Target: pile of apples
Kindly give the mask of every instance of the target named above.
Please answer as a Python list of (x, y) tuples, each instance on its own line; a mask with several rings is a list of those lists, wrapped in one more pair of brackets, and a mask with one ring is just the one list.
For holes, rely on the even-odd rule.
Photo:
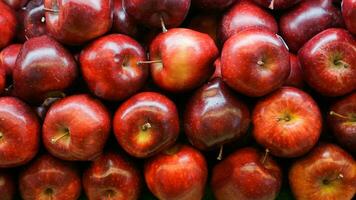
[[(22, 199), (27, 200), (134, 200), (138, 199), (183, 200), (215, 199), (220, 200), (270, 200), (277, 199), (318, 200), (352, 200), (356, 192), (356, 45), (356, 0), (0, 0), (0, 200)], [(281, 195), (281, 190), (290, 191), (290, 195)]]

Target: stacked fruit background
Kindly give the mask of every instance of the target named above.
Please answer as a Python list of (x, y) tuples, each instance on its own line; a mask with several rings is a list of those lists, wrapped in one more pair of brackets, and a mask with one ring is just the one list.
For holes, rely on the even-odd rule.
[(27, 200), (134, 200), (138, 199), (185, 200), (215, 199), (220, 200), (352, 200), (356, 191), (356, 49), (356, 0), (0, 0), (0, 200), (22, 199)]

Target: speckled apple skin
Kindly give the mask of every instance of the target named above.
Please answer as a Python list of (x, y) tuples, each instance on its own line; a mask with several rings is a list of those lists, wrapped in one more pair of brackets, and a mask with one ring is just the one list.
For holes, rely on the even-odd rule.
[(15, 68), (16, 62), (17, 57), (22, 47), (22, 44), (12, 44), (5, 48), (0, 52), (0, 68), (4, 69), (6, 73), (7, 76), (11, 77), (12, 75), (13, 69)]
[(343, 0), (342, 3), (342, 12), (343, 18), (345, 22), (347, 28), (352, 34), (356, 35), (356, 0)]
[(17, 20), (14, 11), (6, 4), (2, 1), (0, 1), (0, 46), (0, 50), (10, 44), (10, 43), (15, 36), (17, 25)]

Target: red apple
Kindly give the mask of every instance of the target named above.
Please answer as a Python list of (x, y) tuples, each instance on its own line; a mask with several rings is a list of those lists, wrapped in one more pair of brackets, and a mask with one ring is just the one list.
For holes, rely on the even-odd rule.
[(38, 37), (47, 34), (45, 13), (44, 6), (44, 0), (30, 0), (26, 6), (25, 9), (23, 22), (24, 24), (24, 31), (25, 37), (27, 40), (34, 37)]
[(40, 129), (40, 125), (36, 116), (29, 106), (17, 99), (12, 97), (1, 97), (0, 100), (0, 168), (5, 168), (19, 166), (24, 164), (31, 160), (36, 154), (38, 150), (39, 146)]
[(22, 199), (25, 200), (40, 200), (44, 199), (63, 200), (76, 200), (79, 198), (81, 189), (81, 181), (78, 172), (73, 168), (73, 164), (62, 161), (48, 155), (43, 155), (37, 159), (21, 172), (19, 179), (19, 187)]
[(305, 79), (308, 84), (318, 92), (327, 96), (339, 96), (344, 95), (353, 91), (356, 89), (356, 43), (352, 35), (345, 30), (333, 28), (332, 29), (328, 29), (320, 33), (307, 42), (299, 52), (298, 57), (302, 66)]
[(43, 125), (42, 132), (43, 143), (48, 151), (53, 155), (64, 160), (83, 161), (92, 160), (98, 157), (102, 152), (105, 144), (110, 132), (110, 126), (111, 126), (109, 113), (102, 103), (95, 99), (87, 95), (74, 95), (62, 99), (54, 103), (47, 112)]
[(303, 199), (324, 200), (328, 199), (347, 200), (352, 200), (356, 192), (355, 182), (356, 178), (356, 163), (352, 156), (338, 146), (331, 144), (322, 144), (314, 149), (311, 153), (297, 161), (293, 164), (289, 172), (289, 182), (293, 193), (296, 199)]
[(193, 6), (202, 10), (222, 10), (229, 7), (230, 6), (234, 4), (237, 0), (192, 0), (192, 4)]
[(330, 114), (329, 112), (328, 118), (329, 124), (335, 136), (339, 143), (347, 148), (352, 152), (356, 153), (356, 92), (353, 93), (336, 102), (330, 109)]
[(21, 8), (26, 5), (26, 3), (29, 1), (27, 0), (2, 0), (15, 10), (17, 10)]
[(84, 172), (83, 179), (83, 186), (87, 197), (91, 200), (100, 200), (104, 199), (119, 200), (138, 200), (140, 193), (140, 173), (132, 164), (128, 162), (119, 155), (111, 152), (101, 155), (97, 160), (93, 161), (89, 168)]
[(211, 184), (214, 195), (217, 200), (231, 200), (235, 199), (242, 200), (272, 200), (276, 198), (280, 190), (282, 178), (282, 173), (280, 168), (272, 158), (268, 154), (264, 154), (253, 148), (248, 148), (238, 150), (219, 163), (213, 168)]
[(333, 4), (332, 0), (308, 0), (302, 2), (297, 6), (290, 11), (285, 13), (281, 16), (279, 25), (280, 29), (282, 35), (289, 47), (291, 51), (296, 52), (310, 39), (317, 34), (322, 31), (328, 28), (333, 27), (339, 27), (343, 25), (343, 22), (341, 12)]
[(6, 85), (6, 73), (5, 69), (0, 66), (0, 95), (4, 92)]
[(176, 28), (168, 31), (157, 36), (150, 45), (151, 71), (152, 77), (157, 86), (171, 92), (181, 92), (194, 89), (202, 85), (207, 80), (208, 80), (214, 71), (213, 64), (218, 55), (218, 50), (212, 38), (206, 34), (188, 29), (180, 28)]
[(51, 36), (64, 43), (71, 45), (78, 45), (102, 35), (109, 31), (112, 25), (112, 0), (60, 0), (62, 1), (54, 0), (44, 0), (46, 23), (47, 30)]
[(254, 0), (254, 2), (260, 5), (266, 7), (264, 8), (268, 8), (272, 10), (277, 9), (275, 10), (282, 9), (286, 9), (291, 7), (300, 2), (302, 0)]
[(306, 153), (315, 145), (319, 138), (321, 130), (322, 118), (318, 106), (311, 96), (299, 89), (291, 87), (282, 87), (282, 88), (260, 101), (257, 104), (253, 111), (253, 134), (257, 142), (266, 148), (270, 150), (273, 155), (281, 157), (297, 157)]
[(22, 47), (22, 44), (12, 44), (5, 48), (0, 52), (0, 68), (3, 68), (5, 71), (7, 76), (12, 76), (13, 69), (15, 68), (16, 60), (19, 53)]
[(303, 88), (304, 86), (303, 72), (298, 57), (293, 54), (290, 54), (290, 72), (289, 76), (286, 81), (285, 80), (284, 86), (291, 86), (299, 88)]
[(114, 131), (116, 138), (123, 149), (133, 156), (142, 158), (151, 156), (174, 144), (179, 134), (179, 122), (177, 110), (175, 104), (168, 98), (158, 93), (150, 92), (144, 92), (135, 95), (123, 103), (116, 112), (113, 123)]
[(14, 12), (5, 2), (1, 1), (0, 2), (0, 46), (0, 50), (10, 44), (10, 43), (15, 36), (17, 24), (17, 20)]
[(182, 145), (177, 145), (169, 149), (152, 158), (145, 163), (144, 169), (144, 173), (147, 186), (154, 195), (161, 200), (201, 200), (203, 197), (208, 174), (207, 165), (203, 155), (198, 151), (188, 146)]
[(290, 70), (289, 54), (284, 44), (276, 34), (267, 30), (259, 29), (249, 29), (244, 31), (237, 33), (226, 42), (222, 50), (221, 61), (221, 65), (222, 77), (227, 84), (235, 90), (248, 96), (263, 96), (280, 87), (288, 77)]
[(233, 92), (226, 86), (220, 78), (215, 78), (215, 79), (203, 86), (202, 88), (198, 89), (188, 102), (185, 112), (184, 129), (187, 136), (192, 145), (201, 150), (207, 150), (218, 147), (226, 143), (234, 141), (242, 137), (246, 132), (249, 126), (250, 120), (250, 116), (249, 111), (246, 105), (235, 97)]
[(133, 37), (138, 35), (140, 28), (135, 19), (127, 13), (124, 7), (124, 0), (112, 0), (114, 1), (113, 14), (113, 27), (112, 27), (115, 32), (122, 33)]
[(201, 14), (197, 15), (192, 18), (191, 19), (188, 27), (193, 30), (208, 34), (215, 42), (217, 45), (218, 43), (217, 36), (217, 32), (219, 20), (220, 20), (218, 16), (213, 14)]
[(62, 47), (63, 46), (53, 39), (47, 36), (42, 36), (40, 37), (33, 38), (24, 43), (16, 61), (16, 65), (13, 71), (13, 78), (15, 94), (23, 99), (33, 102), (41, 102), (55, 92), (62, 91), (70, 86), (76, 77), (77, 73), (77, 67), (73, 57), (67, 50)]
[(12, 200), (14, 199), (15, 191), (15, 183), (12, 176), (6, 171), (2, 170), (0, 170), (0, 189), (1, 199), (4, 200)]
[(83, 50), (80, 56), (80, 60), (83, 76), (87, 83), (91, 92), (97, 96), (107, 100), (122, 100), (134, 94), (143, 87), (148, 76), (149, 70), (148, 66), (138, 64), (138, 61), (146, 61), (146, 54), (140, 44), (133, 39), (127, 36), (119, 34), (111, 34), (96, 40)]
[(221, 59), (219, 58), (217, 58), (214, 63), (215, 69), (215, 70), (213, 74), (210, 79), (211, 80), (215, 79), (216, 78), (222, 78), (221, 71)]
[(272, 15), (262, 8), (253, 3), (249, 0), (240, 0), (226, 13), (224, 15), (221, 22), (219, 30), (219, 36), (222, 41), (221, 44), (224, 44), (225, 41), (235, 34), (243, 30), (253, 28), (259, 28), (268, 30), (277, 34), (278, 30), (278, 25), (276, 21)]
[(356, 35), (356, 0), (343, 0), (342, 3), (342, 12), (343, 18), (345, 22), (347, 28), (351, 33)]

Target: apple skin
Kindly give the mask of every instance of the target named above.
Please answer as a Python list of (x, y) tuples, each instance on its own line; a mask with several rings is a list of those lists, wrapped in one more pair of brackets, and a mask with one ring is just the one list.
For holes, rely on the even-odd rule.
[(15, 189), (15, 183), (12, 177), (7, 171), (1, 170), (0, 171), (0, 192), (2, 200), (12, 200), (14, 199)]
[(114, 1), (113, 14), (113, 30), (116, 32), (128, 35), (133, 37), (138, 36), (138, 34), (140, 30), (140, 28), (136, 21), (133, 17), (128, 14), (123, 6), (124, 2), (124, 0), (112, 0)]
[(184, 145), (177, 145), (153, 157), (146, 162), (144, 166), (144, 174), (147, 186), (154, 195), (161, 200), (201, 200), (203, 197), (208, 174), (207, 164), (203, 155), (198, 151), (191, 147)]
[(152, 92), (144, 92), (137, 94), (125, 101), (118, 109), (115, 114), (113, 124), (115, 136), (122, 148), (131, 155), (135, 157), (144, 158), (149, 157), (173, 145), (178, 137), (179, 131), (179, 120), (176, 106), (170, 99), (158, 93)]
[(342, 3), (342, 12), (343, 18), (345, 22), (347, 28), (352, 34), (356, 35), (356, 0), (343, 0)]
[(333, 115), (329, 113), (328, 117), (328, 121), (332, 131), (339, 143), (343, 146), (350, 150), (351, 152), (356, 153), (356, 92), (353, 93), (341, 99), (331, 106), (330, 111), (340, 114), (348, 118), (348, 119), (343, 118)]
[(24, 17), (23, 22), (24, 27), (25, 37), (27, 40), (34, 37), (38, 37), (47, 34), (46, 24), (44, 20), (45, 20), (44, 1), (45, 0), (30, 0), (26, 6), (26, 10), (24, 12)]
[(83, 187), (87, 197), (91, 200), (102, 200), (104, 196), (108, 198), (105, 199), (120, 200), (136, 200), (139, 198), (141, 185), (140, 174), (138, 170), (130, 163), (126, 161), (123, 157), (118, 154), (111, 152), (102, 155), (97, 159), (91, 163), (90, 167), (84, 172), (83, 177)]
[(286, 81), (285, 80), (284, 86), (291, 86), (299, 88), (303, 88), (304, 86), (304, 81), (302, 68), (300, 64), (299, 60), (297, 56), (293, 54), (290, 54), (290, 72), (289, 76)]
[(17, 21), (16, 16), (14, 12), (5, 2), (1, 1), (0, 2), (0, 36), (1, 34), (0, 41), (0, 50), (10, 44), (10, 43), (15, 36), (17, 27)]
[(191, 18), (190, 22), (188, 27), (193, 30), (204, 33), (208, 34), (215, 42), (217, 45), (218, 43), (217, 33), (218, 29), (219, 23), (220, 20), (218, 15), (210, 14), (200, 14)]
[(47, 112), (43, 125), (42, 132), (43, 133), (42, 137), (44, 145), (51, 154), (63, 160), (76, 161), (85, 161), (92, 160), (98, 157), (102, 152), (109, 135), (111, 127), (110, 115), (104, 105), (99, 101), (87, 95), (81, 94), (83, 95), (75, 95), (64, 98), (54, 103)]
[(16, 98), (12, 97), (1, 97), (0, 100), (0, 162), (0, 168), (6, 168), (19, 166), (24, 164), (31, 160), (37, 153), (39, 148), (40, 139), (40, 125), (37, 117), (30, 107), (23, 102)]
[(112, 34), (103, 37), (96, 40), (88, 46), (81, 52), (80, 59), (82, 73), (92, 93), (101, 98), (108, 100), (122, 100), (134, 94), (144, 86), (149, 73), (148, 65), (140, 65), (136, 63), (139, 61), (146, 61), (146, 55), (144, 50), (138, 42), (127, 36), (120, 34)]
[(3, 1), (15, 10), (17, 10), (25, 6), (28, 1), (29, 0), (3, 0)]
[(240, 0), (228, 11), (224, 14), (219, 27), (219, 37), (222, 41), (221, 44), (224, 44), (225, 41), (235, 34), (243, 30), (254, 28), (259, 28), (268, 30), (277, 34), (278, 30), (278, 25), (276, 21), (272, 15), (262, 8), (258, 6), (252, 2), (248, 0)]
[(72, 165), (74, 164), (63, 161), (57, 159), (49, 155), (43, 155), (38, 158), (28, 166), (20, 173), (19, 180), (19, 189), (23, 200), (46, 199), (76, 200), (79, 198), (81, 190), (81, 182), (80, 177), (77, 171)]
[(19, 53), (22, 47), (22, 44), (12, 44), (5, 48), (0, 52), (0, 68), (3, 68), (5, 71), (7, 76), (12, 76), (13, 69), (15, 68), (16, 60)]
[(260, 152), (256, 149), (248, 147), (236, 151), (215, 166), (212, 173), (211, 185), (214, 195), (217, 200), (231, 200), (235, 199), (242, 200), (272, 200), (276, 198), (281, 188), (282, 177), (282, 173), (280, 168), (274, 160), (269, 156), (264, 156), (264, 153)]
[(59, 1), (55, 0), (44, 0), (44, 6), (48, 9), (59, 10), (56, 12), (52, 12), (48, 11), (45, 13), (47, 30), (52, 37), (63, 43), (70, 45), (79, 45), (104, 34), (111, 29), (113, 16), (112, 9), (113, 4), (111, 0), (63, 0)]
[(281, 16), (279, 24), (281, 34), (288, 45), (291, 51), (296, 53), (307, 41), (320, 32), (326, 29), (333, 27), (343, 27), (343, 21), (342, 16), (340, 10), (336, 8), (333, 4), (332, 0), (308, 0), (302, 2), (295, 7), (291, 11), (287, 12)]
[(306, 156), (300, 159), (293, 164), (289, 172), (289, 181), (291, 189), (296, 199), (304, 199), (323, 200), (327, 199), (348, 200), (352, 199), (356, 191), (355, 183), (356, 177), (356, 162), (348, 153), (339, 147), (333, 144), (321, 144)]
[(263, 96), (273, 91), (283, 85), (283, 84), (290, 74), (290, 62), (289, 53), (284, 44), (276, 34), (267, 30), (259, 29), (248, 29), (236, 34), (227, 41), (226, 42), (222, 50), (221, 61), (221, 69), (223, 80), (233, 89), (245, 95), (254, 97)]
[(69, 52), (61, 46), (62, 45), (55, 40), (47, 36), (42, 36), (40, 37), (33, 38), (24, 43), (16, 61), (16, 65), (13, 71), (14, 92), (17, 96), (27, 101), (36, 103), (44, 101), (51, 93), (55, 92), (62, 91), (70, 86), (76, 77), (78, 72), (75, 60)]
[(331, 28), (320, 33), (307, 42), (299, 52), (298, 57), (301, 64), (306, 82), (319, 93), (326, 96), (341, 96), (356, 90), (356, 42), (350, 33), (343, 29)]
[(281, 88), (257, 103), (253, 111), (253, 115), (252, 119), (253, 125), (253, 134), (257, 142), (261, 145), (270, 150), (273, 155), (287, 158), (300, 156), (308, 152), (317, 142), (321, 132), (322, 118), (318, 106), (311, 96), (299, 89), (291, 87), (283, 87)]
[[(254, 0), (254, 2), (266, 8), (268, 8), (272, 10), (286, 9), (292, 7), (302, 1), (302, 0)], [(273, 1), (273, 3), (271, 2)]]
[(219, 58), (217, 58), (214, 63), (215, 69), (214, 73), (213, 74), (209, 80), (212, 80), (216, 78), (222, 78), (221, 71), (221, 59)]
[(4, 92), (6, 85), (6, 74), (5, 69), (4, 69), (0, 67), (0, 95)]
[(194, 89), (202, 85), (207, 80), (208, 80), (213, 73), (214, 69), (213, 64), (218, 56), (218, 49), (215, 44), (213, 39), (209, 35), (188, 29), (182, 28), (175, 28), (159, 35), (153, 40), (150, 46), (150, 52), (151, 60), (160, 60), (163, 62), (151, 64), (151, 74), (155, 84), (167, 91), (178, 93)]
[(124, 6), (127, 12), (135, 19), (139, 22), (146, 26), (154, 28), (161, 28), (161, 16), (167, 28), (178, 27), (182, 23), (186, 16), (190, 8), (191, 0), (124, 0)]
[(192, 5), (196, 8), (203, 10), (209, 10), (207, 11), (216, 10), (222, 10), (227, 8), (234, 4), (237, 0), (192, 0)]
[(209, 82), (201, 88), (196, 91), (187, 104), (184, 116), (184, 130), (191, 144), (195, 147), (201, 150), (209, 150), (230, 142), (234, 141), (242, 137), (247, 131), (250, 121), (250, 114), (246, 105), (235, 97), (233, 92), (228, 88), (220, 78), (216, 78)]

